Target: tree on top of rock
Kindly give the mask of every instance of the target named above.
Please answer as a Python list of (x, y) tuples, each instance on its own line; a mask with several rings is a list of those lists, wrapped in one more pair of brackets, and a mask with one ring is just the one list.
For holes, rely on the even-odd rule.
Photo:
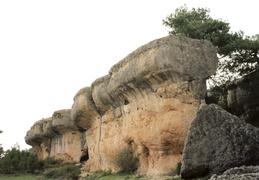
[(230, 74), (232, 78), (234, 73), (237, 76), (242, 76), (259, 69), (259, 34), (251, 37), (243, 35), (245, 33), (241, 31), (234, 33), (230, 32), (230, 28), (229, 23), (225, 22), (221, 20), (213, 19), (209, 14), (210, 10), (206, 8), (193, 8), (189, 11), (186, 5), (176, 9), (175, 12), (167, 16), (163, 21), (163, 25), (169, 28), (169, 34), (187, 37), (195, 39), (207, 40), (211, 41), (213, 45), (217, 47), (218, 53), (220, 59), (220, 63), (218, 71), (221, 76), (218, 76), (219, 80), (222, 84), (222, 80), (233, 80), (225, 77)]

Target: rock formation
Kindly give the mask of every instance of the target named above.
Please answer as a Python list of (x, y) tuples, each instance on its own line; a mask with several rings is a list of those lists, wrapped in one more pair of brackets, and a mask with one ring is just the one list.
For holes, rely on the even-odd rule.
[(244, 121), (249, 123), (254, 126), (259, 127), (259, 70), (253, 72), (238, 79), (223, 85), (219, 86), (213, 88), (208, 92), (206, 102), (209, 103), (213, 103), (217, 104), (221, 106), (229, 112), (237, 116)]
[[(94, 81), (90, 87), (82, 88), (75, 96), (70, 119), (73, 123), (66, 123), (70, 128), (62, 128), (56, 132), (56, 126), (54, 124), (55, 116), (52, 117), (52, 121), (47, 119), (36, 122), (26, 136), (26, 142), (33, 146), (39, 157), (45, 158), (49, 155), (58, 158), (66, 152), (73, 160), (78, 161), (84, 157), (85, 163), (84, 167), (87, 171), (106, 170), (111, 169), (116, 170), (113, 164), (113, 157), (116, 152), (125, 147), (133, 148), (134, 154), (140, 159), (140, 165), (138, 169), (138, 174), (163, 174), (170, 173), (181, 159), (184, 143), (189, 125), (196, 115), (197, 109), (202, 102), (204, 102), (206, 90), (206, 85), (205, 80), (216, 71), (217, 65), (216, 51), (212, 44), (206, 41), (193, 40), (181, 37), (169, 36), (151, 42), (137, 49), (110, 69), (109, 74)], [(44, 129), (45, 124), (51, 127), (47, 133)], [(69, 148), (73, 147), (73, 152), (65, 148), (65, 144)], [(61, 146), (52, 142), (58, 142), (58, 138), (61, 142)], [(70, 146), (66, 144), (68, 140), (71, 140)], [(58, 151), (58, 147), (62, 147), (62, 149)]]
[(71, 112), (70, 108), (65, 110), (60, 110), (53, 113), (52, 117), (40, 120), (35, 123), (27, 133), (25, 139), (26, 143), (32, 146), (32, 150), (36, 153), (39, 159), (44, 159), (47, 157), (51, 157), (63, 160), (67, 162), (79, 162), (82, 157), (87, 153), (87, 146), (85, 140), (85, 132), (80, 132), (71, 119)]
[(233, 82), (228, 86), (227, 101), (227, 108), (231, 113), (236, 115), (238, 116), (245, 121), (257, 127), (259, 127), (259, 70), (258, 70), (237, 80)]
[(244, 165), (259, 165), (259, 129), (241, 120), (237, 117), (227, 112), (217, 105), (212, 104), (210, 105), (202, 105), (197, 114), (196, 118), (192, 121), (185, 144), (181, 172), (182, 178), (192, 178), (212, 174), (220, 174), (228, 169)]
[(258, 180), (259, 178), (259, 166), (244, 166), (240, 167), (232, 168), (226, 171), (221, 175), (216, 175), (216, 174), (212, 176), (209, 180), (243, 180)]

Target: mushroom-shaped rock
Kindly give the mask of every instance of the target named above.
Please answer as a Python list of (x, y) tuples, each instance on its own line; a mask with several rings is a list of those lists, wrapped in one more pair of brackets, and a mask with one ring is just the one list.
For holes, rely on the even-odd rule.
[(60, 134), (60, 135), (64, 134), (69, 131), (76, 130), (77, 130), (77, 128), (74, 122), (71, 118), (71, 109), (66, 109), (62, 110), (59, 110), (54, 112), (52, 116), (52, 127), (56, 133)]
[(197, 40), (174, 36), (168, 36), (163, 38), (155, 40), (137, 49), (111, 68), (108, 75), (98, 79), (92, 83), (92, 97), (98, 110), (101, 112), (105, 112), (111, 107), (115, 108), (125, 104), (125, 100), (127, 100), (128, 96), (134, 96), (134, 93), (144, 90), (153, 92), (157, 90), (157, 85), (170, 79), (174, 83), (186, 81), (192, 82), (191, 88), (195, 99), (200, 100), (205, 99), (206, 87), (205, 80), (216, 72), (218, 61), (216, 54), (216, 50), (210, 42)]
[(51, 117), (49, 118), (45, 118), (35, 122), (33, 126), (32, 126), (30, 130), (28, 130), (26, 135), (25, 138), (26, 143), (33, 146), (35, 144), (39, 144), (48, 139), (52, 136), (53, 136), (54, 132), (52, 130), (52, 119)]
[(92, 90), (90, 87), (86, 87), (81, 89), (77, 92), (77, 93), (74, 98), (74, 103), (72, 107), (71, 114), (71, 118), (74, 122), (76, 126), (80, 129), (85, 130), (91, 127), (92, 123), (97, 116), (99, 116), (99, 114), (95, 105), (92, 98)]

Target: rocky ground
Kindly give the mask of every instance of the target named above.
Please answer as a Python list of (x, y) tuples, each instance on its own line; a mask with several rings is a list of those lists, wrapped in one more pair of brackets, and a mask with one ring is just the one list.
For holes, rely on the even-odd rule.
[(231, 179), (242, 180), (259, 180), (259, 166), (242, 166), (240, 167), (232, 168), (226, 171), (221, 175), (214, 175), (209, 179), (212, 180), (227, 180)]

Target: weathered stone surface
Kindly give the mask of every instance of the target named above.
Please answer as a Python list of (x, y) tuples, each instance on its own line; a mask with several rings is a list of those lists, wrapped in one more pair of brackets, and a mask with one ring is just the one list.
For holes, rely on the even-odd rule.
[(211, 177), (210, 180), (258, 180), (259, 178), (259, 166), (244, 166), (240, 167), (232, 168), (226, 171), (221, 175), (216, 175), (216, 174)]
[(205, 81), (210, 75), (214, 74), (217, 67), (217, 60), (215, 48), (207, 41), (202, 41), (173, 36), (169, 36), (151, 42), (137, 49), (111, 68), (108, 75), (98, 79), (92, 84), (93, 94), (93, 101), (100, 112), (104, 112), (111, 108), (115, 108), (123, 105), (128, 95), (133, 94), (137, 91), (145, 90), (152, 92), (156, 91), (156, 86), (165, 81), (169, 80), (176, 83), (186, 81), (191, 82), (191, 86), (189, 88), (192, 90), (194, 98), (199, 100), (204, 98), (206, 91), (206, 86)]
[[(181, 160), (181, 155), (183, 148), (186, 132), (191, 121), (195, 115), (197, 108), (194, 104), (195, 99), (191, 97), (191, 93), (186, 89), (179, 90), (181, 89), (175, 85), (174, 89), (172, 84), (170, 84), (169, 87), (163, 86), (164, 90), (158, 94), (156, 93), (148, 93), (144, 91), (138, 94), (136, 92), (133, 97), (128, 98), (129, 104), (124, 105), (117, 108), (111, 109), (95, 121), (92, 127), (86, 131), (86, 137), (89, 148), (90, 146), (89, 155), (89, 161), (86, 162), (86, 166), (92, 171), (100, 169), (115, 169), (112, 159), (114, 154), (123, 147), (133, 147), (135, 154), (140, 158), (140, 167), (138, 171), (141, 174), (163, 174), (171, 172), (179, 161)], [(176, 95), (172, 98), (168, 98), (168, 96), (173, 96), (173, 94), (177, 94), (184, 99), (188, 99), (188, 103), (184, 103), (178, 99)], [(170, 91), (168, 90), (175, 89), (175, 91)], [(164, 98), (159, 97), (160, 94)], [(189, 85), (185, 83), (186, 87)]]
[[(99, 114), (95, 116), (84, 114), (89, 118), (86, 122), (91, 122), (91, 126), (82, 126), (86, 130), (86, 137), (89, 150), (89, 159), (86, 163), (85, 168), (89, 171), (94, 171), (100, 169), (111, 169), (116, 170), (113, 164), (112, 160), (114, 153), (125, 146), (129, 146), (133, 148), (135, 153), (140, 159), (140, 166), (137, 173), (144, 174), (163, 174), (171, 172), (176, 166), (181, 159), (184, 142), (189, 124), (195, 116), (198, 105), (204, 100), (206, 89), (205, 79), (216, 71), (217, 63), (216, 51), (210, 43), (178, 37), (171, 36), (153, 41), (139, 48), (110, 69), (109, 74), (96, 80), (91, 86), (92, 92), (92, 100), (87, 102), (93, 102)], [(72, 111), (82, 111), (73, 105)], [(90, 115), (96, 113), (91, 111)], [(77, 97), (74, 102), (77, 104)]]
[(52, 117), (40, 120), (35, 123), (27, 133), (25, 140), (27, 144), (32, 145), (33, 149), (37, 153), (38, 158), (43, 159), (47, 157), (52, 157), (70, 162), (74, 161), (79, 162), (81, 157), (87, 153), (87, 145), (85, 141), (85, 132), (80, 132), (71, 119), (71, 112), (70, 108), (65, 110), (60, 110), (53, 113)]
[(93, 122), (96, 117), (100, 116), (98, 111), (97, 108), (96, 108), (92, 98), (92, 90), (90, 87), (86, 87), (81, 89), (77, 92), (77, 93), (74, 98), (74, 103), (72, 107), (71, 114), (71, 120), (72, 118), (74, 122), (77, 127), (84, 131), (89, 128), (90, 128)]
[(257, 127), (259, 127), (259, 70), (257, 71), (245, 76), (242, 78), (233, 82), (228, 86), (227, 103), (227, 107), (229, 111), (233, 114), (237, 115), (239, 117), (243, 120)]
[[(140, 161), (140, 165), (138, 169), (138, 174), (163, 174), (170, 173), (181, 159), (184, 143), (189, 125), (195, 116), (199, 105), (204, 101), (206, 90), (206, 86), (205, 82), (206, 78), (215, 73), (217, 66), (217, 62), (216, 51), (212, 44), (206, 41), (193, 40), (181, 37), (169, 36), (151, 42), (139, 48), (110, 69), (109, 74), (94, 81), (90, 87), (83, 88), (75, 95), (71, 113), (71, 119), (76, 127), (78, 132), (83, 133), (84, 141), (88, 149), (80, 152), (79, 144), (83, 141), (78, 140), (74, 141), (73, 152), (64, 151), (64, 144), (68, 141), (71, 136), (62, 127), (62, 137), (60, 140), (62, 147), (61, 151), (53, 150), (49, 154), (54, 157), (58, 157), (66, 153), (74, 159), (84, 156), (87, 160), (84, 164), (84, 169), (88, 171), (105, 170), (111, 169), (116, 171), (113, 162), (114, 154), (119, 150), (125, 147), (131, 147)], [(50, 149), (59, 149), (57, 137), (51, 139)], [(41, 146), (32, 145), (35, 147), (42, 148), (42, 146), (49, 139), (41, 141)], [(71, 128), (71, 124), (66, 124)], [(67, 140), (63, 137), (66, 136)]]
[(259, 165), (259, 129), (249, 124), (244, 122), (237, 117), (230, 114), (217, 105), (212, 104), (210, 105), (203, 105), (199, 110), (189, 129), (183, 154), (183, 161), (181, 172), (181, 176), (184, 178), (191, 178), (215, 173), (219, 174), (230, 168), (245, 165)]

